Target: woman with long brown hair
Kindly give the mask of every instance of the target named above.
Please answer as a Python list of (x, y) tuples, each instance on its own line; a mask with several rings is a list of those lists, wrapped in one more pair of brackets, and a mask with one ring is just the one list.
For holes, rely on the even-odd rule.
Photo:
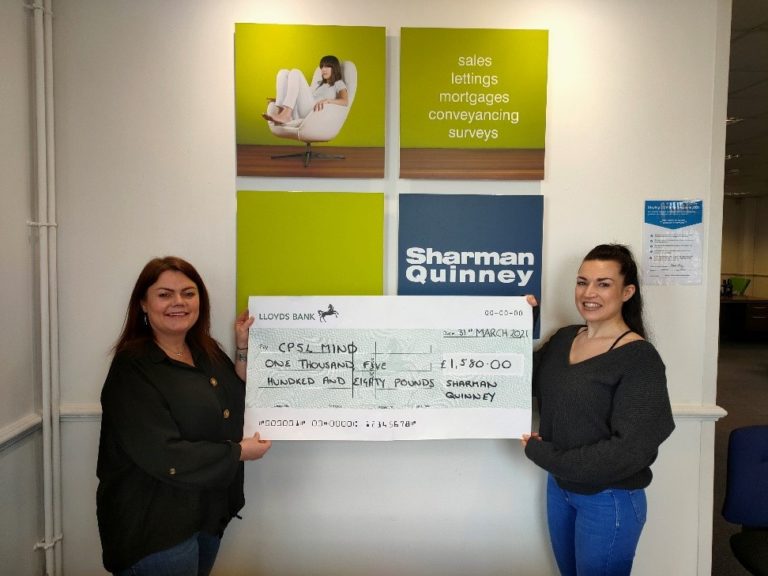
[(279, 71), (276, 78), (276, 95), (274, 102), (278, 113), (272, 115), (268, 113), (262, 114), (263, 118), (275, 124), (280, 125), (304, 118), (314, 110), (322, 110), (326, 104), (342, 106), (347, 106), (349, 102), (348, 89), (342, 77), (341, 63), (337, 57), (332, 55), (322, 56), (319, 66), (320, 72), (320, 80), (316, 85), (310, 86), (302, 72), (297, 69), (284, 69)]
[[(533, 388), (540, 407), (540, 431), (522, 438), (526, 456), (548, 472), (547, 497), (547, 518), (551, 544), (560, 573), (564, 576), (590, 575), (625, 576), (630, 574), (636, 549), (646, 518), (647, 507), (645, 489), (652, 480), (651, 466), (657, 457), (659, 446), (675, 428), (668, 395), (664, 363), (655, 348), (646, 339), (637, 266), (629, 249), (616, 243), (595, 246), (584, 258), (576, 276), (574, 295), (576, 308), (585, 323), (562, 327), (534, 355)], [(536, 305), (535, 299), (529, 296), (529, 303)]]
[(167, 573), (182, 576), (205, 576), (211, 571), (225, 527), (244, 505), (243, 485), (244, 461), (260, 459), (272, 445), (256, 436), (242, 439), (244, 412), (248, 330), (253, 321), (246, 310), (235, 319), (236, 359), (233, 363), (210, 334), (210, 302), (204, 282), (193, 266), (179, 257), (151, 259), (140, 273), (130, 298), (124, 328), (115, 346), (113, 360), (101, 394), (103, 412), (97, 469), (97, 514), (105, 568), (116, 575), (145, 575)]

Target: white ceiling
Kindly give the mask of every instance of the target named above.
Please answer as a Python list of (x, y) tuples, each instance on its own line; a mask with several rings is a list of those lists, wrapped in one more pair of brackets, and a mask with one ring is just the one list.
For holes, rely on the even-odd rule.
[(725, 181), (725, 194), (732, 197), (749, 196), (768, 196), (768, 0), (733, 0), (729, 85), (728, 94), (728, 117), (742, 120), (728, 124), (726, 139)]

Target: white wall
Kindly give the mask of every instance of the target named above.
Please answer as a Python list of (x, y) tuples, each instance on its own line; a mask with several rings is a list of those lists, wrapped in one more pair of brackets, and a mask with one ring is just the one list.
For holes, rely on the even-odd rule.
[[(542, 326), (545, 334), (576, 318), (572, 303), (573, 277), (581, 255), (598, 242), (628, 242), (640, 256), (644, 199), (703, 198), (705, 285), (644, 289), (656, 343), (666, 363), (679, 428), (662, 448), (649, 494), (650, 518), (639, 548), (635, 574), (709, 574), (712, 471), (723, 157), (730, 0), (567, 1), (487, 0), (476, 3), (419, 0), (361, 3), (354, 0), (265, 2), (198, 0), (177, 1), (56, 0), (54, 30), (58, 185), (60, 210), (63, 438), (64, 444), (64, 561), (67, 574), (101, 574), (94, 505), (99, 393), (135, 276), (149, 257), (173, 253), (188, 258), (200, 269), (211, 291), (216, 336), (230, 346), (235, 294), (235, 189), (384, 191), (387, 196), (387, 291), (395, 293), (396, 195), (411, 192), (542, 194), (546, 197)], [(527, 461), (514, 441), (446, 441), (385, 443), (278, 442), (264, 461), (247, 465), (245, 517), (227, 532), (216, 574), (270, 574), (546, 575), (554, 571), (543, 518), (543, 473)], [(387, 26), (389, 66), (387, 163), (385, 180), (235, 179), (233, 34), (235, 21)], [(542, 182), (492, 182), (410, 181), (397, 179), (399, 27), (405, 26), (550, 29), (546, 179)]]
[(39, 426), (38, 373), (35, 367), (37, 327), (34, 255), (36, 247), (36, 232), (26, 224), (32, 217), (32, 175), (33, 125), (31, 88), (32, 64), (29, 48), (31, 18), (23, 0), (1, 0), (0, 5), (0, 141), (0, 277), (2, 281), (0, 304), (0, 448), (0, 554), (2, 573), (23, 575), (40, 574), (42, 556), (32, 548), (43, 537), (41, 519), (41, 452)]
[(32, 188), (32, 127), (31, 58), (27, 51), (29, 17), (22, 0), (3, 2), (0, 7), (0, 51), (3, 55), (0, 65), (0, 75), (5, 79), (0, 86), (0, 163), (2, 194), (2, 209), (0, 213), (0, 275), (2, 279), (2, 296), (0, 300), (3, 328), (0, 332), (0, 380), (6, 388), (9, 402), (0, 402), (0, 428), (17, 420), (20, 415), (35, 410), (34, 363), (34, 340), (36, 329), (34, 311), (34, 296), (35, 292), (33, 256), (36, 245), (36, 232), (27, 223), (33, 219), (31, 194)]

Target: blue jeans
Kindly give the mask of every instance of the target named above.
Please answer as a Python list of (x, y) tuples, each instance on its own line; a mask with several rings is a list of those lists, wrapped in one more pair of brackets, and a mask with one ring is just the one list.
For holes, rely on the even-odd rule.
[(115, 573), (114, 576), (208, 576), (212, 570), (218, 551), (220, 543), (220, 537), (204, 532), (197, 532), (190, 538), (170, 548), (148, 555), (129, 568)]
[(559, 487), (553, 476), (549, 475), (547, 489), (547, 511), (549, 532), (554, 555), (562, 576), (622, 576), (630, 574), (636, 549), (646, 518), (647, 504), (644, 489), (632, 490), (608, 489), (593, 495), (584, 495), (566, 491)]

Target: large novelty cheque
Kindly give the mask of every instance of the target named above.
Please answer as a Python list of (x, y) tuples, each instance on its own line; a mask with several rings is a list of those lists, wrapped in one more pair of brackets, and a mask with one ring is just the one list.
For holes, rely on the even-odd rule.
[(349, 297), (326, 296), (322, 297), (250, 297), (249, 310), (256, 320), (250, 329), (246, 393), (245, 436), (258, 432), (270, 440), (390, 440), (467, 438), (517, 438), (531, 430), (532, 313), (524, 297), (430, 296), (371, 296)]

